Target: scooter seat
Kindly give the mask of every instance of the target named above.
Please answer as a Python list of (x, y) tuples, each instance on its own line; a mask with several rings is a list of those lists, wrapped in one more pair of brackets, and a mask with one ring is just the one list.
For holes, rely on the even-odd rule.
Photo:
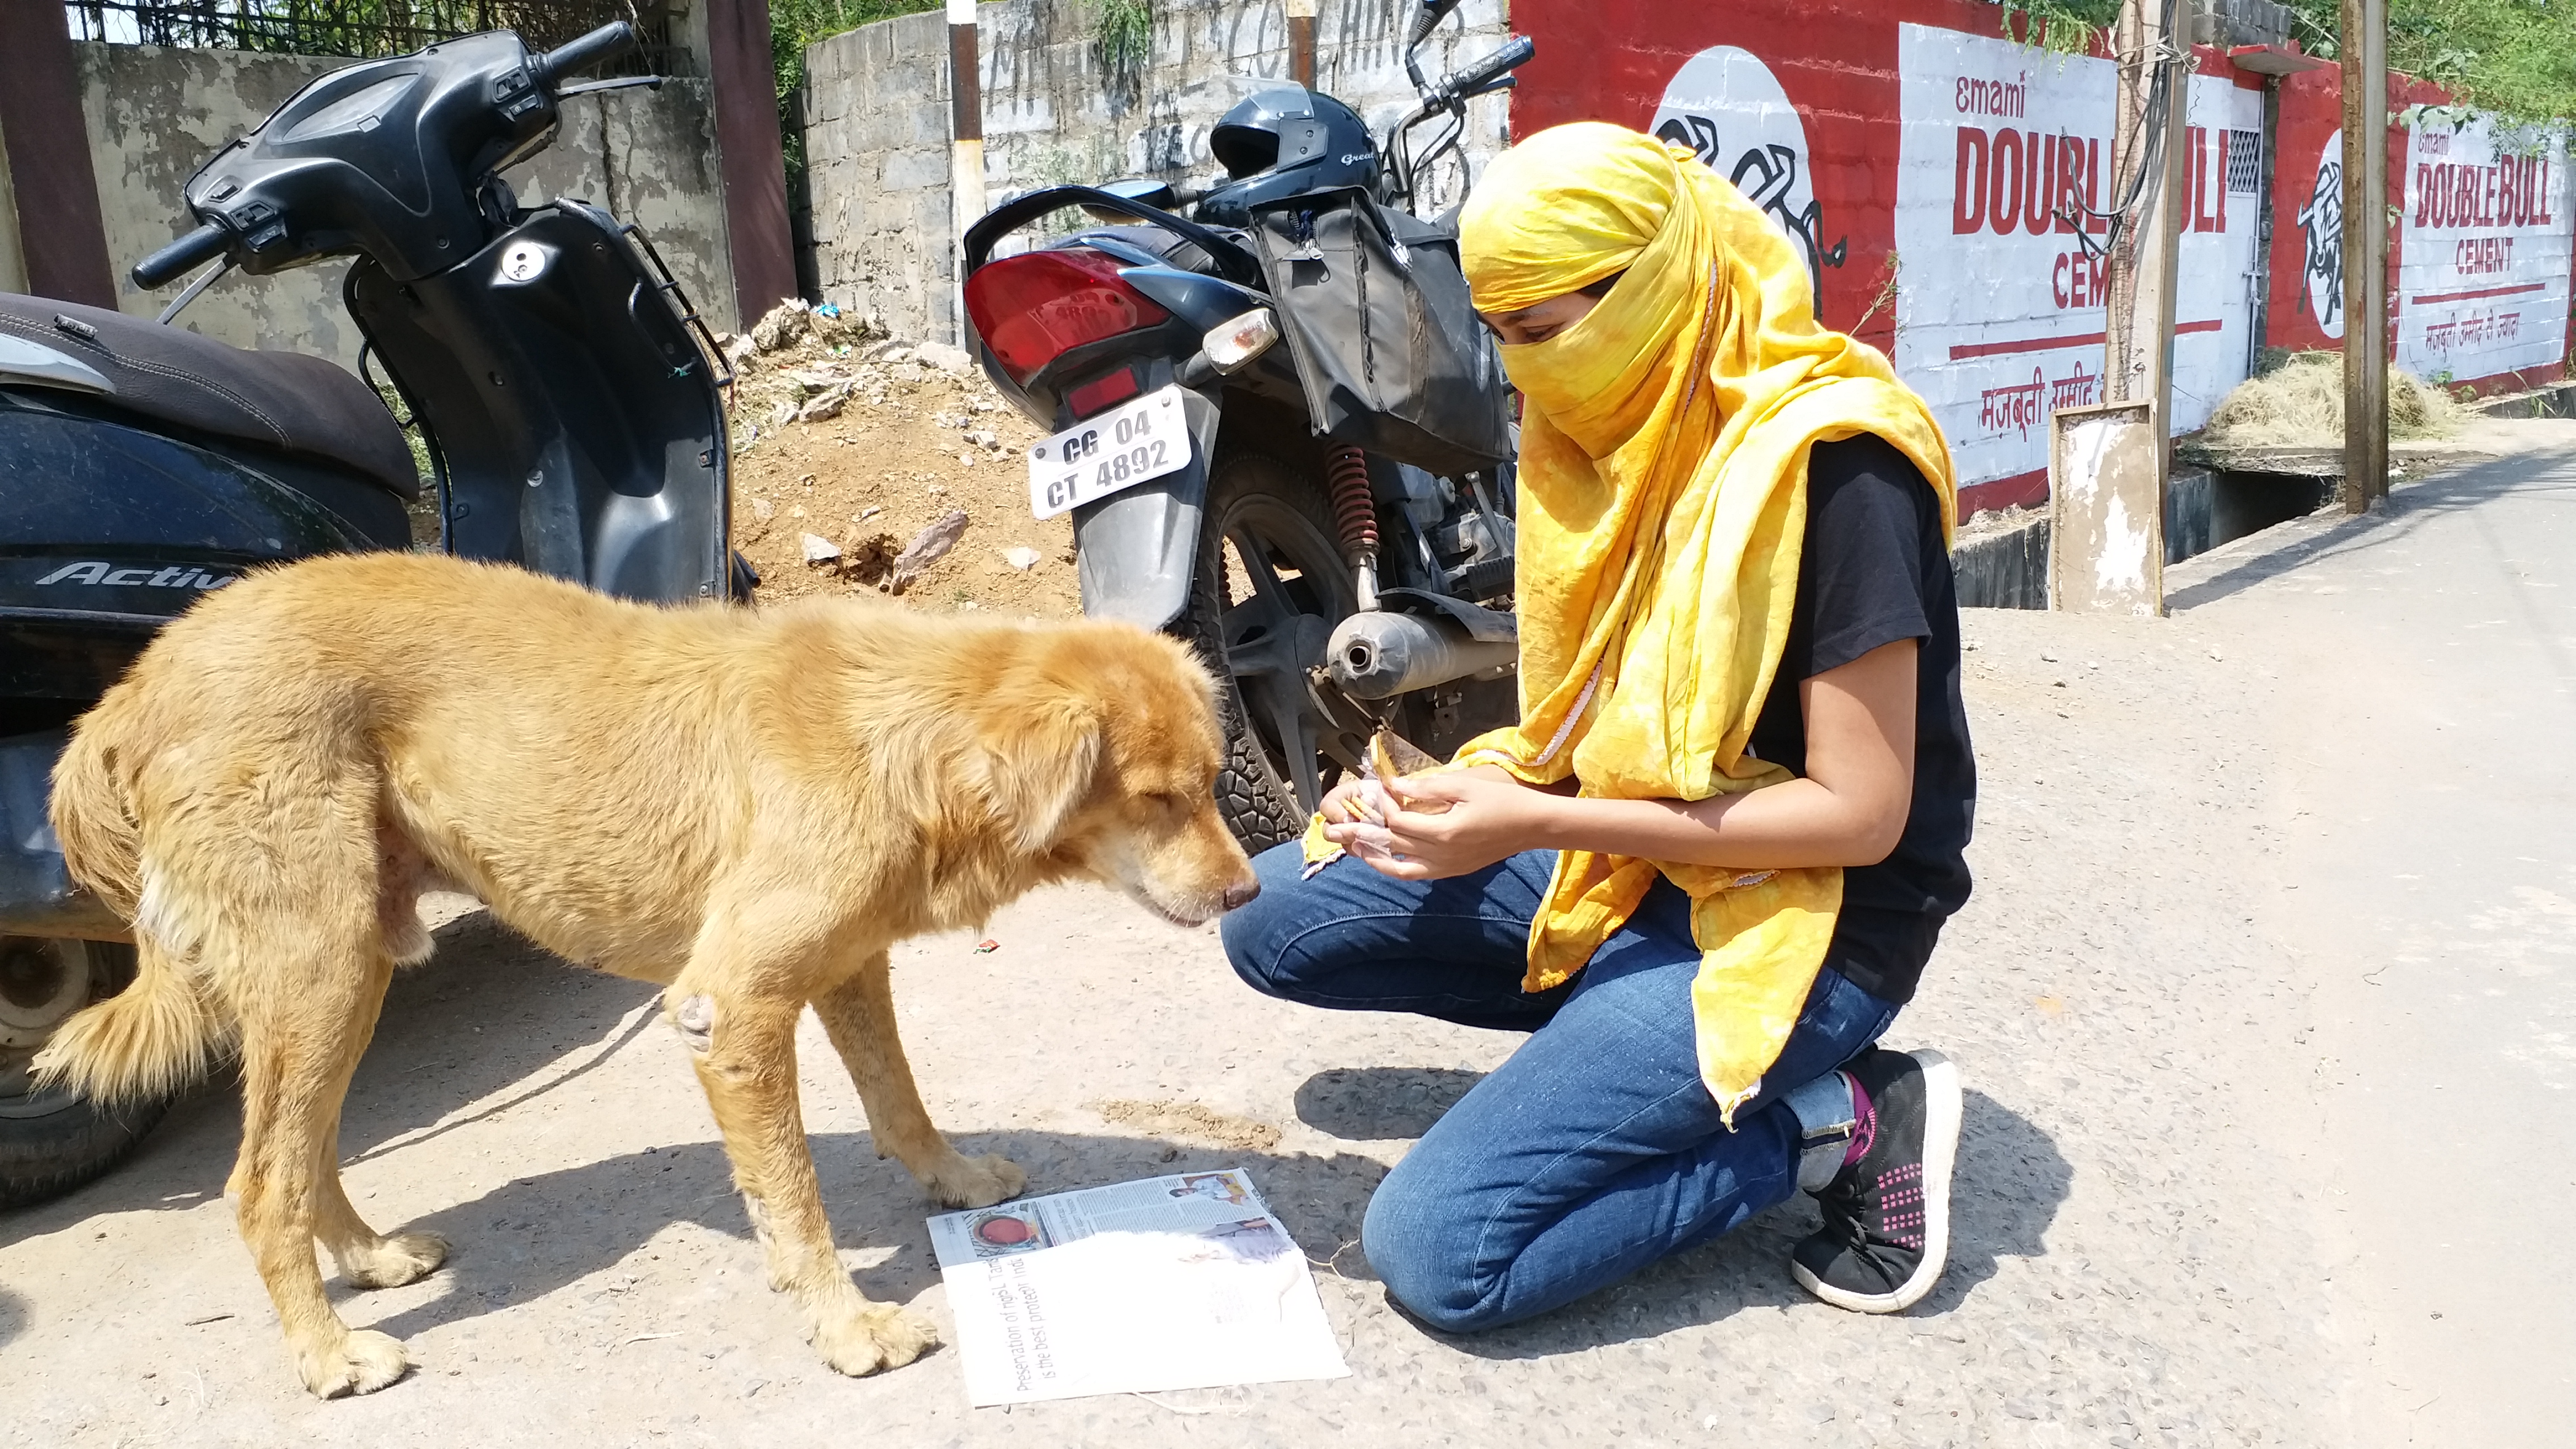
[(165, 326), (115, 311), (25, 295), (0, 293), (0, 329), (76, 357), (106, 377), (116, 388), (106, 403), (141, 418), (341, 465), (406, 500), (419, 496), (420, 478), (402, 431), (371, 387), (326, 359), (295, 353), (237, 348), (176, 326)]

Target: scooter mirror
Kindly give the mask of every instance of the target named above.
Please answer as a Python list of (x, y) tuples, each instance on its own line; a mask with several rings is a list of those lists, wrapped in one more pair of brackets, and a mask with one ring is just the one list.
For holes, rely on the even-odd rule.
[[(1136, 177), (1105, 182), (1097, 189), (1162, 210), (1171, 210), (1180, 204), (1180, 198), (1172, 184), (1151, 178)], [(1089, 206), (1081, 208), (1095, 221), (1105, 224), (1129, 223), (1136, 219), (1130, 214)]]
[(1458, 8), (1462, 0), (1421, 0), (1406, 41), (1408, 49), (1419, 46), (1446, 17)]

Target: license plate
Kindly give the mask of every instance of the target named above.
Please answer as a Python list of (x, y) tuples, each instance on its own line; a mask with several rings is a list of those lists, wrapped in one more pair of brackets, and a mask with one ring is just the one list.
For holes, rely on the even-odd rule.
[(1031, 506), (1035, 517), (1045, 519), (1117, 492), (1182, 470), (1192, 461), (1192, 446), (1181, 402), (1185, 390), (1176, 384), (1095, 416), (1029, 448)]

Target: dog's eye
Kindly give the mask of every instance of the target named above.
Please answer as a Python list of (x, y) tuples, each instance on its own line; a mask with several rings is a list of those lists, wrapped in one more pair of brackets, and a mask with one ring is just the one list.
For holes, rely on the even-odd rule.
[(1177, 793), (1167, 792), (1157, 792), (1149, 798), (1159, 808), (1169, 813), (1186, 813), (1191, 807), (1191, 801), (1189, 797)]

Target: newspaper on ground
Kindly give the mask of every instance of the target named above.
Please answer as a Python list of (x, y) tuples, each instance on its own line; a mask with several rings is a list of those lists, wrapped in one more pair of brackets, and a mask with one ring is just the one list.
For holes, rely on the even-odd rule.
[(1092, 1395), (1348, 1376), (1303, 1253), (1240, 1169), (1169, 1176), (1029, 1199), (929, 1218), (932, 1241), (949, 1293), (970, 1405), (985, 1406)]

